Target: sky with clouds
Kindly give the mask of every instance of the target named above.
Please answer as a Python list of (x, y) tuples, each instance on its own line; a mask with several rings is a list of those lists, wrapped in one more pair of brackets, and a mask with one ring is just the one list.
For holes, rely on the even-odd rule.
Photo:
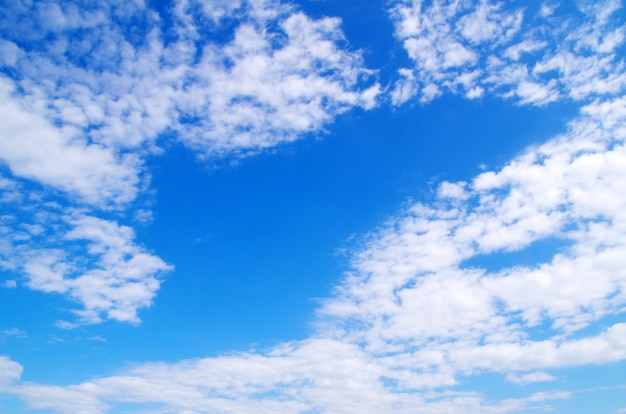
[(514, 413), (544, 411), (563, 413), (626, 413), (626, 51), (626, 10), (621, 1), (532, 2), (391, 0), (387, 1), (263, 0), (79, 1), (15, 0), (0, 8), (0, 413)]

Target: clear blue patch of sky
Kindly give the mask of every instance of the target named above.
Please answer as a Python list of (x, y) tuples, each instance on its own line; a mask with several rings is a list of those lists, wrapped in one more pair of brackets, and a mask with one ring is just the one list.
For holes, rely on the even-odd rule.
[(493, 273), (512, 267), (537, 267), (542, 264), (551, 262), (553, 258), (556, 254), (562, 254), (566, 252), (568, 247), (572, 246), (573, 242), (567, 239), (551, 237), (537, 240), (522, 249), (513, 251), (507, 251), (499, 250), (491, 253), (476, 255), (462, 262), (460, 266), (463, 268), (479, 268), (484, 269), (488, 272)]
[[(69, 301), (64, 295), (33, 291), (24, 286), (23, 278), (17, 277), (18, 286), (12, 289), (0, 288), (0, 329), (0, 355), (8, 355), (26, 368), (21, 378), (28, 381), (56, 381), (72, 383), (82, 378), (86, 366), (76, 362), (81, 361), (79, 354), (86, 354), (90, 350), (81, 348), (85, 345), (80, 331), (66, 331), (58, 329), (54, 325), (57, 320), (74, 318), (69, 310), (79, 305)], [(24, 334), (14, 335), (3, 334), (4, 330), (19, 329)]]

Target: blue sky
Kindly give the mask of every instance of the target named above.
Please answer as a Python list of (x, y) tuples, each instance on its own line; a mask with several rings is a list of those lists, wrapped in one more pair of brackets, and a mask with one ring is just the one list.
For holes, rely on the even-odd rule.
[(351, 1), (194, 0), (81, 2), (20, 0), (0, 7), (0, 412), (83, 413), (515, 413), (551, 410), (560, 413), (626, 413), (626, 305), (626, 133), (625, 10), (619, 0), (589, 2)]

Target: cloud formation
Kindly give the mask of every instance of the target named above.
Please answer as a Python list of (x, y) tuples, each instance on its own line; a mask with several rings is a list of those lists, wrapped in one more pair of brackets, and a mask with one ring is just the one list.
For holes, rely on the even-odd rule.
[[(537, 147), (530, 148), (499, 169), (481, 173), (468, 182), (442, 183), (434, 202), (413, 204), (367, 237), (361, 249), (355, 252), (351, 270), (318, 311), (317, 334), (306, 340), (282, 344), (263, 352), (249, 352), (170, 363), (146, 363), (116, 375), (66, 387), (18, 382), (9, 389), (35, 409), (54, 408), (61, 412), (103, 412), (121, 403), (158, 404), (164, 412), (340, 412), (363, 413), (375, 411), (500, 413), (545, 408), (554, 400), (573, 397), (571, 393), (562, 391), (530, 393), (524, 398), (491, 401), (476, 393), (450, 390), (461, 378), (488, 372), (499, 374), (504, 380), (521, 385), (558, 380), (549, 370), (593, 364), (612, 363), (626, 359), (626, 323), (603, 322), (603, 318), (623, 311), (626, 300), (625, 246), (626, 160), (626, 98), (588, 104), (566, 132)], [(544, 261), (491, 268), (472, 264), (472, 259), (498, 254), (517, 255), (542, 240), (557, 240)], [(68, 238), (88, 237), (96, 242), (92, 250), (103, 251), (99, 243), (116, 244), (104, 229), (111, 225), (89, 218), (80, 218)]]
[[(608, 317), (622, 313), (626, 305), (626, 148), (626, 99), (620, 96), (626, 80), (614, 50), (623, 42), (623, 30), (613, 24), (617, 2), (604, 2), (580, 9), (591, 23), (577, 24), (554, 17), (549, 7), (511, 11), (496, 3), (398, 2), (391, 12), (397, 34), (415, 65), (400, 71), (401, 79), (391, 94), (394, 105), (416, 97), (424, 103), (447, 91), (473, 98), (489, 93), (525, 104), (546, 105), (558, 99), (587, 100), (565, 132), (542, 145), (527, 149), (502, 167), (461, 182), (442, 182), (432, 203), (412, 203), (366, 237), (352, 256), (351, 269), (317, 311), (316, 333), (305, 340), (280, 344), (270, 349), (168, 363), (141, 363), (112, 375), (64, 386), (21, 380), (23, 366), (7, 357), (0, 357), (0, 392), (20, 397), (31, 409), (49, 409), (64, 413), (101, 413), (131, 404), (140, 411), (178, 412), (289, 413), (303, 412), (496, 413), (548, 408), (551, 401), (574, 397), (569, 391), (528, 392), (525, 397), (498, 399), (454, 388), (462, 379), (489, 373), (515, 384), (557, 383), (560, 368), (613, 363), (626, 360), (626, 324)], [(133, 229), (111, 215), (130, 209), (148, 180), (142, 158), (158, 152), (163, 133), (170, 132), (204, 157), (248, 155), (321, 129), (349, 107), (373, 108), (379, 90), (357, 52), (346, 50), (336, 18), (314, 20), (291, 8), (269, 1), (195, 3), (183, 0), (173, 5), (173, 20), (168, 28), (140, 2), (120, 2), (94, 8), (44, 2), (16, 5), (10, 10), (12, 21), (30, 21), (35, 30), (11, 34), (0, 44), (2, 109), (0, 198), (6, 208), (0, 219), (0, 266), (23, 274), (22, 286), (67, 297), (80, 304), (75, 320), (57, 322), (63, 329), (111, 319), (138, 324), (138, 310), (150, 306), (160, 284), (160, 276), (172, 267), (135, 241)], [(514, 259), (543, 241), (543, 260), (522, 264)], [(202, 38), (198, 31), (232, 28), (231, 36), (217, 43)], [(119, 26), (133, 18), (143, 18), (144, 33), (123, 33)], [(481, 265), (499, 255), (515, 264)], [(78, 29), (87, 34), (81, 38), (69, 36)], [(15, 135), (29, 146), (16, 145)], [(201, 15), (207, 26), (197, 26)]]
[(625, 37), (622, 19), (615, 13), (621, 6), (619, 1), (613, 0), (590, 3), (581, 2), (578, 10), (567, 14), (559, 13), (545, 5), (538, 7), (526, 4), (513, 5), (494, 1), (467, 2), (455, 1), (396, 1), (391, 11), (397, 39), (401, 41), (414, 66), (401, 69), (391, 97), (394, 104), (399, 105), (415, 97), (424, 104), (447, 92), (457, 93), (472, 99), (488, 94), (513, 99), (518, 103), (542, 106), (561, 99), (580, 100), (591, 97), (610, 96), (624, 90), (626, 83), (623, 60), (619, 59), (618, 47), (623, 44)]
[(339, 19), (327, 18), (315, 21), (300, 13), (288, 13), (286, 9), (280, 11), (277, 31), (269, 31), (265, 22), (248, 21), (236, 28), (232, 41), (224, 45), (207, 45), (193, 72), (188, 73), (189, 86), (182, 89), (178, 105), (179, 119), (176, 127), (185, 142), (209, 156), (222, 153), (254, 151), (297, 139), (301, 134), (319, 130), (336, 116), (350, 108), (357, 106), (369, 109), (375, 106), (380, 87), (371, 81), (366, 89), (362, 87), (372, 73), (364, 69), (360, 55), (342, 50), (339, 46), (343, 40)]
[(24, 278), (23, 286), (46, 293), (63, 294), (82, 306), (72, 311), (77, 316), (74, 321), (57, 321), (59, 327), (70, 328), (82, 324), (101, 323), (103, 318), (136, 324), (140, 322), (137, 313), (138, 309), (149, 307), (159, 288), (162, 275), (173, 268), (134, 241), (134, 232), (130, 227), (121, 225), (113, 220), (107, 220), (77, 211), (63, 211), (59, 206), (49, 205), (46, 209), (36, 203), (5, 203), (5, 212), (0, 219), (0, 233), (4, 237), (0, 254), (0, 266), (22, 274)]
[[(19, 220), (7, 214), (2, 223), (8, 237), (1, 264), (25, 271), (26, 286), (37, 290), (63, 294), (85, 305), (78, 313), (80, 323), (98, 323), (102, 317), (137, 323), (136, 309), (149, 306), (160, 284), (154, 277), (170, 267), (134, 244), (131, 228), (106, 218), (106, 213), (133, 210), (138, 221), (149, 219), (151, 213), (140, 204), (151, 179), (143, 161), (147, 156), (159, 154), (170, 140), (182, 141), (204, 158), (241, 157), (320, 131), (338, 115), (353, 107), (374, 108), (379, 89), (371, 71), (365, 68), (359, 52), (347, 49), (337, 18), (313, 20), (289, 6), (272, 1), (211, 2), (182, 1), (171, 4), (169, 25), (143, 2), (110, 2), (103, 4), (40, 1), (14, 3), (1, 11), (0, 76), (0, 155), (3, 197), (8, 209), (20, 204), (36, 218), (36, 204), (62, 203), (80, 212), (81, 219), (67, 219), (56, 210), (53, 221), (36, 220), (40, 233), (55, 233), (54, 222), (63, 228), (66, 243), (88, 241), (89, 267), (74, 265), (82, 260), (76, 251), (43, 238), (29, 248), (31, 257), (15, 253), (9, 245), (12, 237), (25, 234)], [(35, 200), (28, 187), (41, 185)], [(44, 207), (39, 215), (50, 213)]]

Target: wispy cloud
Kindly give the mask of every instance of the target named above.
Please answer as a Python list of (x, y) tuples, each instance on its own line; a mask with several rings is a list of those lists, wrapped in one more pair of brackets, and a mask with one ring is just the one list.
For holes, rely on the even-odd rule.
[(9, 328), (11, 329), (7, 329), (0, 331), (0, 341), (4, 337), (9, 337), (23, 339), (27, 337), (27, 333), (24, 331), (18, 328)]
[(6, 280), (3, 284), (4, 287), (10, 289), (16, 288), (17, 286), (17, 282), (14, 280)]
[(506, 379), (508, 381), (524, 385), (527, 384), (536, 382), (553, 381), (557, 379), (553, 376), (544, 372), (538, 371), (530, 373), (527, 374), (519, 375), (511, 373), (512, 374), (507, 374)]

